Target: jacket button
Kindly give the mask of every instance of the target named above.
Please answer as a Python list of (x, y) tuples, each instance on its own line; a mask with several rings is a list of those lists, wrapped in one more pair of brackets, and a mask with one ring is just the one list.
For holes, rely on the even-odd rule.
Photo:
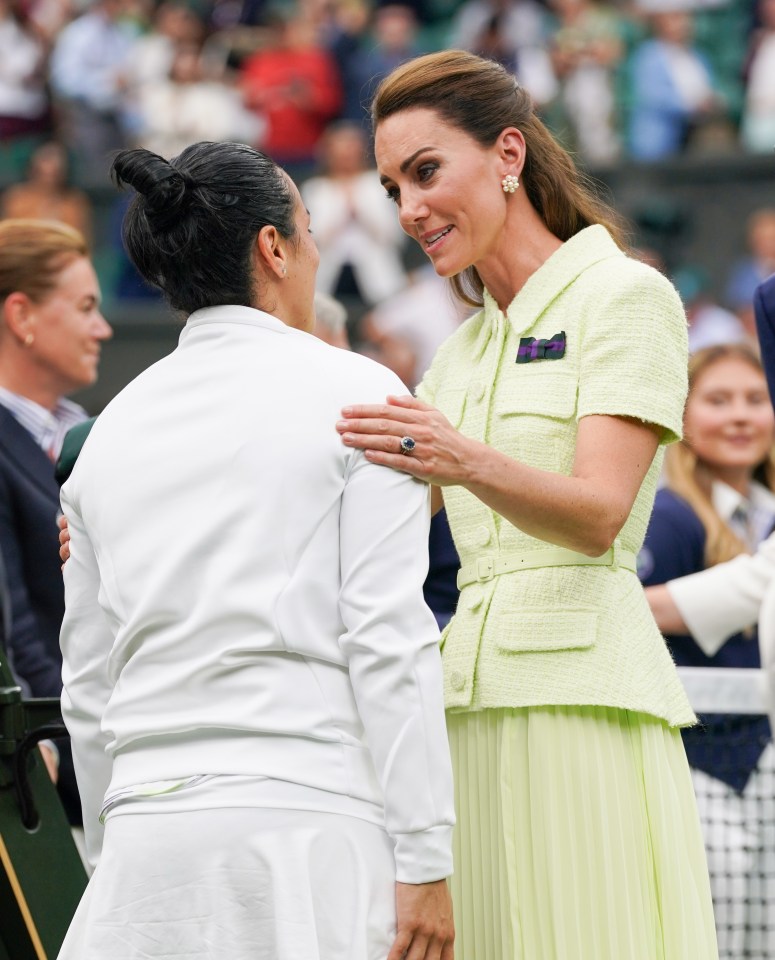
[(461, 691), (465, 686), (465, 676), (459, 671), (453, 671), (450, 677), (450, 683), (454, 690)]
[(478, 527), (476, 533), (476, 541), (479, 546), (485, 546), (489, 544), (491, 540), (491, 533), (487, 526), (481, 525), (483, 526)]

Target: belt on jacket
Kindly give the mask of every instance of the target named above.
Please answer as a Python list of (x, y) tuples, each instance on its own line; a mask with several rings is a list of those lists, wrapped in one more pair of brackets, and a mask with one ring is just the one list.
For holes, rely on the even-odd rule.
[(488, 582), (498, 575), (545, 567), (576, 566), (605, 566), (615, 571), (621, 568), (636, 573), (636, 556), (634, 552), (622, 549), (618, 539), (612, 547), (601, 556), (593, 557), (568, 549), (556, 546), (525, 552), (481, 557), (471, 563), (462, 566), (457, 575), (458, 590), (474, 583)]

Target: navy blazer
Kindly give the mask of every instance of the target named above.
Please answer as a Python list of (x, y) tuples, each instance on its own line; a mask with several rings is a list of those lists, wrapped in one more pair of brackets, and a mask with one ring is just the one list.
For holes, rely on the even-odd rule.
[(11, 632), (7, 640), (8, 652), (16, 674), (28, 685), (33, 696), (59, 697), (61, 693), (61, 655), (59, 647), (59, 633), (64, 612), (64, 591), (58, 552), (58, 532), (56, 520), (59, 509), (59, 489), (54, 477), (54, 466), (26, 429), (21, 426), (7, 409), (0, 405), (0, 550), (4, 558), (11, 604)]
[(756, 288), (753, 299), (757, 331), (760, 345), (762, 360), (768, 384), (771, 400), (775, 405), (775, 273)]
[[(58, 484), (55, 479), (53, 463), (7, 409), (0, 404), (0, 550), (5, 564), (10, 610), (10, 634), (5, 638), (10, 665), (26, 692), (38, 697), (60, 697), (62, 688), (59, 634), (64, 612), (64, 587), (60, 568), (57, 517), (60, 508)], [(60, 756), (57, 788), (70, 824), (81, 823), (81, 811), (68, 739), (56, 740)]]

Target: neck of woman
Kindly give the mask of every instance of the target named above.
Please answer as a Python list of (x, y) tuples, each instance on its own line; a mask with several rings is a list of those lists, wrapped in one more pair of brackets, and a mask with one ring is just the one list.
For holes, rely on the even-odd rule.
[(714, 479), (724, 483), (745, 497), (749, 497), (752, 478), (752, 470), (747, 467), (729, 467), (715, 469), (713, 475)]

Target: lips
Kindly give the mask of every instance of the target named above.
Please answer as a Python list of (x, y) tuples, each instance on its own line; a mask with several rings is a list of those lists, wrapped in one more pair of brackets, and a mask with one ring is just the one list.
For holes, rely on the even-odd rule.
[(425, 245), (429, 249), (440, 241), (444, 236), (448, 235), (454, 226), (450, 225), (442, 229), (431, 233), (426, 233), (423, 237), (423, 241)]

